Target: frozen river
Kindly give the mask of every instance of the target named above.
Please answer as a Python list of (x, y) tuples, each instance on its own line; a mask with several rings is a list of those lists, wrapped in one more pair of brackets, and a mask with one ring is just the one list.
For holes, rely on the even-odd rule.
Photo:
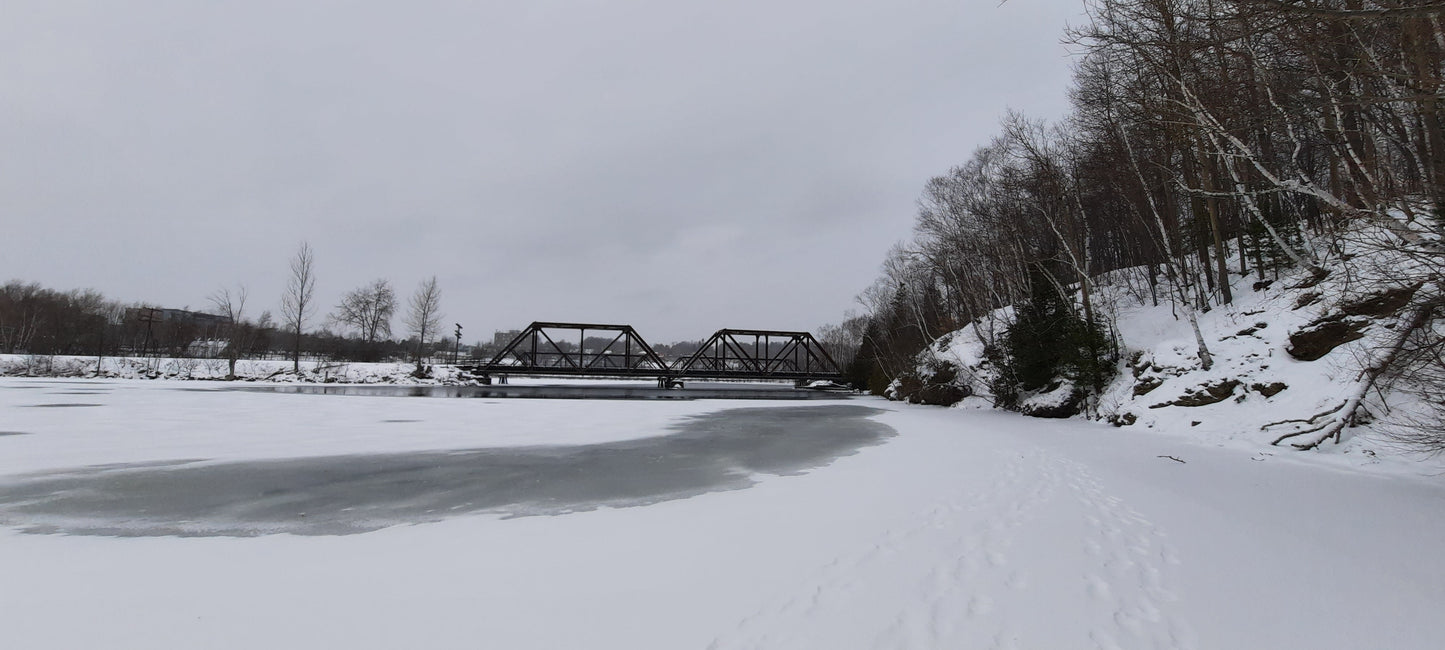
[(248, 391), (220, 382), (0, 379), (0, 624), (6, 649), (265, 648), (753, 649), (796, 648), (933, 650), (939, 648), (1436, 650), (1445, 644), (1445, 556), (1435, 551), (1445, 534), (1445, 487), (1437, 463), (1416, 463), (1366, 441), (1363, 453), (1299, 453), (1157, 429), (1025, 418), (1010, 413), (908, 406), (870, 398), (810, 401), (742, 400), (448, 399)]
[(62, 470), (20, 480), (0, 481), (0, 522), (32, 531), (132, 536), (169, 535), (346, 534), (483, 512), (513, 516), (558, 514), (609, 506), (634, 506), (751, 486), (757, 474), (792, 474), (819, 467), (893, 434), (890, 428), (867, 418), (882, 411), (851, 404), (781, 408), (736, 408), (687, 417), (655, 437), (581, 445), (554, 445), (342, 455), (213, 463), (180, 461), (137, 463)]

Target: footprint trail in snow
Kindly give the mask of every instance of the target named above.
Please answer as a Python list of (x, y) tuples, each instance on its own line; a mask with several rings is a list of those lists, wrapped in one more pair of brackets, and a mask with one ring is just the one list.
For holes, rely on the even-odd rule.
[(961, 490), (922, 508), (903, 526), (884, 531), (856, 551), (826, 560), (803, 583), (770, 601), (714, 640), (709, 649), (838, 647), (843, 648), (978, 648), (1091, 647), (1103, 649), (1196, 647), (1188, 624), (1169, 611), (1176, 597), (1167, 580), (1179, 558), (1156, 525), (1106, 490), (1084, 465), (1050, 455), (1040, 448), (999, 454), (998, 471), (979, 487)]

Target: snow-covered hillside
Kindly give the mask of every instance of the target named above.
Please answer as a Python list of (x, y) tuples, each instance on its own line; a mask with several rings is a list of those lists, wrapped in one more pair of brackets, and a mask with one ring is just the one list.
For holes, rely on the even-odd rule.
[[(1199, 329), (1214, 363), (1205, 370), (1190, 323), (1159, 289), (1157, 305), (1149, 294), (1142, 268), (1126, 269), (1097, 278), (1095, 306), (1103, 306), (1119, 350), (1119, 370), (1099, 394), (1079, 403), (1075, 387), (1065, 381), (1021, 397), (1021, 411), (1045, 417), (1083, 417), (1164, 433), (1264, 449), (1288, 433), (1311, 429), (1323, 420), (1315, 416), (1340, 406), (1356, 386), (1361, 367), (1393, 338), (1417, 285), (1363, 278), (1354, 270), (1367, 263), (1347, 250), (1322, 263), (1329, 275), (1321, 280), (1302, 270), (1286, 271), (1262, 281), (1254, 275), (1231, 274), (1234, 302), (1197, 314)], [(920, 355), (918, 374), (925, 378), (942, 368), (972, 395), (957, 406), (984, 409), (994, 404), (989, 389), (996, 370), (984, 353), (1011, 321), (1011, 307), (942, 337)], [(1395, 424), (1414, 416), (1416, 403), (1409, 395), (1377, 389), (1365, 402), (1366, 415), (1345, 431), (1343, 444), (1321, 446), (1339, 454), (1373, 457), (1384, 449), (1397, 450), (1390, 435)], [(893, 398), (908, 398), (901, 382), (895, 382)], [(1376, 268), (1388, 261), (1374, 260)]]

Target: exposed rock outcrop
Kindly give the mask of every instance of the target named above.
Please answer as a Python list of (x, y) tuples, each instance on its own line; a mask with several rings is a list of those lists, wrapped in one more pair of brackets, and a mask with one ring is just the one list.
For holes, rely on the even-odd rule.
[(1203, 385), (1189, 391), (1175, 400), (1167, 402), (1151, 405), (1150, 408), (1162, 408), (1170, 406), (1195, 407), (1203, 406), (1220, 402), (1234, 395), (1235, 389), (1242, 384), (1239, 380), (1229, 379), (1215, 383)]
[(1381, 317), (1396, 314), (1407, 305), (1422, 285), (1416, 284), (1411, 286), (1391, 289), (1349, 302), (1342, 306), (1343, 313), (1350, 316), (1360, 316)]
[(1313, 361), (1321, 358), (1342, 344), (1363, 338), (1363, 331), (1370, 321), (1360, 317), (1349, 317), (1343, 314), (1335, 314), (1317, 320), (1290, 334), (1289, 338), (1290, 342), (1286, 350), (1294, 358), (1305, 361)]
[(1259, 393), (1265, 397), (1271, 397), (1279, 393), (1288, 388), (1288, 385), (1282, 382), (1273, 382), (1268, 384), (1258, 383), (1251, 384), (1249, 388)]

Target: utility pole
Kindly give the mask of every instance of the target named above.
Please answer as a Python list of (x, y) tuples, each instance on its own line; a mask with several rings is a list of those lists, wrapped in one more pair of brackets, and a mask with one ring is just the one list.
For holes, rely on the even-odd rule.
[[(146, 323), (146, 332), (143, 344), (142, 355), (143, 358), (149, 356), (149, 349), (152, 338), (152, 330), (153, 324), (159, 320), (162, 312), (157, 308), (142, 307), (139, 311), (138, 316), (138, 321)], [(157, 361), (157, 367), (160, 362)]]
[(97, 332), (97, 356), (96, 377), (100, 377), (102, 373), (103, 369), (104, 346), (105, 330), (107, 323), (107, 319), (102, 315), (97, 318), (98, 323)]
[(455, 336), (456, 342), (454, 348), (453, 365), (457, 365), (459, 358), (459, 347), (462, 336), (462, 327), (458, 322), (455, 326)]

